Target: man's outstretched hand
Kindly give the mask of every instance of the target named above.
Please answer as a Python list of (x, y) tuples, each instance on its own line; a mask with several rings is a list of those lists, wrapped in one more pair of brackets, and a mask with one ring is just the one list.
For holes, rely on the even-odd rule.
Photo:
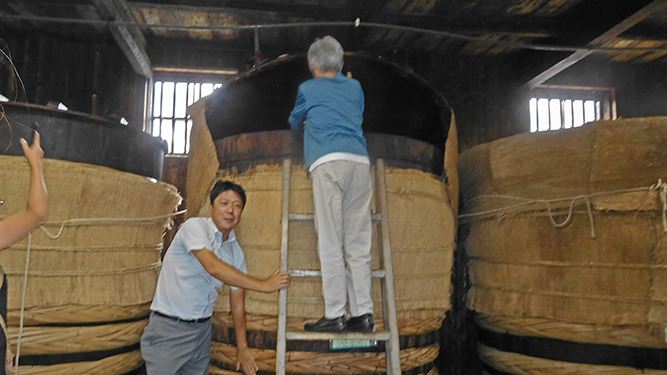
[(272, 275), (262, 281), (265, 287), (264, 290), (266, 292), (271, 292), (276, 291), (284, 287), (289, 287), (291, 283), (291, 277), (288, 271), (281, 271), (278, 268)]
[(250, 350), (246, 347), (247, 348), (241, 348), (237, 349), (237, 354), (236, 371), (241, 370), (244, 374), (249, 375), (255, 375), (259, 369)]

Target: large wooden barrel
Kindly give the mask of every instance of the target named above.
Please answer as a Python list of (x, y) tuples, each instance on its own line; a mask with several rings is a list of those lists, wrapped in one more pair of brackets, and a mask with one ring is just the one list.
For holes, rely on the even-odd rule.
[[(405, 374), (438, 373), (434, 363), (439, 352), (439, 328), (450, 306), (451, 270), (455, 240), (456, 227), (448, 187), (457, 185), (455, 165), (445, 163), (445, 151), (456, 151), (456, 142), (448, 149), (444, 146), (453, 130), (451, 109), (444, 98), (422, 79), (405, 69), (379, 59), (347, 54), (344, 71), (350, 71), (361, 82), (367, 100), (363, 126), (371, 159), (381, 158), (385, 160), (389, 224), (399, 329), (401, 365)], [(283, 159), (291, 159), (290, 212), (313, 214), (312, 183), (308, 178), (303, 163), (303, 139), (290, 131), (286, 120), (295, 102), (298, 85), (310, 75), (304, 55), (277, 60), (239, 77), (211, 95), (204, 106), (191, 110), (194, 119), (193, 138), (209, 144), (213, 151), (201, 152), (195, 140), (188, 171), (188, 202), (197, 189), (189, 177), (200, 178), (197, 183), (209, 188), (211, 179), (201, 180), (201, 173), (190, 171), (210, 169), (212, 157), (221, 165), (214, 179), (234, 180), (247, 190), (248, 202), (236, 235), (244, 249), (250, 274), (264, 278), (279, 267), (282, 220)], [(386, 372), (384, 345), (363, 350), (332, 351), (327, 343), (288, 342), (286, 372), (293, 374), (357, 374)], [(278, 303), (277, 294), (246, 293), (249, 342), (261, 371), (274, 372)], [(324, 313), (320, 278), (301, 278), (294, 281), (288, 292), (288, 326), (301, 330), (305, 322), (320, 318)], [(233, 370), (235, 363), (235, 342), (227, 292), (224, 287), (216, 307), (212, 361), (215, 373)], [(290, 224), (289, 269), (319, 269), (314, 226), (310, 224)], [(378, 329), (383, 329), (379, 281), (373, 280), (373, 291)], [(372, 251), (374, 269), (378, 268), (377, 236), (374, 232)], [(208, 215), (208, 203), (200, 193), (201, 215)], [(211, 131), (208, 137), (200, 136), (201, 125)], [(449, 186), (444, 178), (453, 179)]]
[[(454, 221), (445, 184), (434, 174), (421, 170), (396, 167), (392, 155), (396, 156), (396, 163), (403, 163), (411, 149), (398, 147), (391, 153), (382, 154), (369, 150), (376, 157), (385, 157), (391, 248), (399, 326), (402, 341), (401, 356), (403, 369), (410, 373), (424, 373), (432, 369), (439, 350), (437, 334), (445, 314), (450, 306), (451, 265), (454, 247)], [(246, 167), (247, 159), (238, 154), (239, 165), (226, 153), (227, 167), (219, 170), (218, 179), (235, 181), (246, 189), (248, 202), (236, 234), (244, 249), (250, 272), (259, 277), (265, 277), (280, 266), (281, 224), (283, 168), (256, 153), (253, 167)], [(289, 347), (288, 373), (319, 373), (324, 363), (330, 363), (332, 368), (346, 362), (348, 369), (342, 373), (366, 373), (384, 366), (383, 346), (361, 353), (339, 353), (329, 350), (327, 345), (302, 344)], [(277, 310), (277, 294), (247, 292), (246, 301), (250, 329), (261, 368), (265, 370), (273, 369)], [(291, 326), (302, 330), (304, 322), (324, 316), (320, 278), (296, 279), (288, 293), (288, 314)], [(291, 224), (289, 249), (290, 269), (320, 269), (316, 248), (316, 233), (312, 224)], [(229, 370), (234, 364), (230, 359), (235, 349), (228, 333), (233, 327), (229, 314), (227, 290), (219, 297), (214, 320), (216, 328), (213, 363)], [(291, 212), (313, 214), (312, 185), (302, 164), (291, 169)], [(287, 131), (275, 131), (228, 137), (217, 143), (226, 149), (255, 144), (262, 154), (267, 149), (262, 146), (280, 139), (296, 138)], [(382, 305), (379, 281), (374, 281), (372, 292), (377, 320), (381, 329)], [(378, 269), (377, 235), (373, 233), (373, 268)], [(280, 154), (297, 154), (299, 149), (283, 147)], [(396, 139), (395, 144), (423, 143), (415, 140)], [(203, 204), (201, 215), (208, 215), (208, 204)], [(375, 134), (366, 134), (371, 140)]]
[(575, 130), (518, 135), (475, 147), (460, 156), (461, 185), (464, 203), (460, 221), (469, 263), (471, 289), (468, 298), (469, 307), (476, 312), (476, 320), (481, 330), (478, 352), (493, 374), (640, 374), (667, 374), (666, 324), (667, 318), (667, 196), (667, 117), (596, 122)]
[[(163, 233), (180, 199), (175, 187), (146, 177), (101, 166), (105, 164), (106, 152), (101, 152), (87, 164), (48, 158), (63, 144), (68, 145), (69, 127), (86, 128), (84, 122), (50, 122), (48, 118), (42, 118), (39, 124), (46, 156), (43, 162), (45, 179), (49, 193), (49, 220), (44, 226), (50, 234), (37, 230), (32, 236), (0, 252), (0, 262), (8, 279), (8, 330), (10, 349), (16, 355), (20, 336), (19, 374), (124, 374), (136, 370), (142, 362), (139, 350), (139, 339), (146, 324), (158, 274)], [(29, 180), (29, 168), (23, 156), (1, 155), (0, 160), (0, 195), (5, 202), (0, 208), (0, 219), (25, 210)], [(106, 129), (102, 138), (124, 147), (136, 145), (133, 133)], [(99, 151), (98, 137), (87, 142), (78, 138), (80, 154), (90, 156)], [(124, 158), (137, 157), (134, 151), (115, 148)], [(17, 117), (10, 110), (12, 131), (22, 134), (15, 123)], [(27, 260), (28, 265), (25, 301), (23, 300), (24, 278)], [(100, 124), (93, 122), (88, 125), (94, 134)], [(42, 113), (28, 106), (30, 114)], [(13, 142), (12, 147), (18, 144), (18, 137), (12, 137)], [(21, 318), (24, 324), (23, 331), (19, 329)], [(145, 175), (160, 176), (150, 172)]]
[(164, 156), (167, 151), (166, 143), (161, 139), (117, 123), (110, 122), (100, 117), (78, 112), (59, 110), (39, 105), (15, 102), (3, 103), (0, 112), (3, 116), (0, 122), (0, 154), (22, 156), (23, 152), (19, 142), (19, 138), (32, 139), (32, 133), (36, 130), (40, 133), (45, 157), (49, 158), (104, 166), (157, 179), (161, 177)]

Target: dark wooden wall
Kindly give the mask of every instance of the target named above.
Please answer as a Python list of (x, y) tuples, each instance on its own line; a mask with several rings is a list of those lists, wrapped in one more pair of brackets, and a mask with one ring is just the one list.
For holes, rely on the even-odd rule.
[(241, 72), (252, 67), (252, 46), (248, 46), (248, 50), (226, 50), (213, 45), (203, 44), (190, 41), (182, 41), (178, 40), (168, 41), (157, 39), (150, 42), (148, 47), (147, 52), (153, 66), (162, 66), (192, 68), (205, 68), (236, 69)]
[[(497, 57), (478, 57), (454, 58), (450, 56), (433, 54), (413, 55), (398, 52), (387, 57), (410, 67), (431, 82), (449, 101), (456, 114), (459, 137), (460, 150), (501, 138), (529, 131), (529, 111), (528, 102), (531, 94), (522, 86), (525, 82), (520, 79), (524, 66), (519, 62), (511, 63)], [(667, 116), (667, 68), (664, 64), (611, 62), (597, 55), (583, 60), (545, 83), (552, 85), (609, 87), (616, 88), (617, 117)]]
[[(95, 114), (112, 119), (125, 117), (131, 127), (142, 129), (144, 112), (144, 92), (147, 81), (144, 77), (136, 74), (119, 49), (112, 40), (91, 41), (55, 38), (43, 33), (26, 33), (28, 34), (6, 35), (1, 36), (11, 51), (12, 59), (25, 86), (27, 102), (44, 105), (49, 101), (63, 102), (70, 110)], [(20, 95), (11, 89), (6, 66), (0, 75), (0, 90), (5, 96)]]
[(548, 82), (549, 84), (612, 87), (616, 89), (616, 99), (618, 110), (618, 116), (626, 118), (635, 117), (667, 116), (667, 68), (664, 64), (648, 63), (630, 63), (610, 62), (598, 57), (590, 57), (568, 69)]

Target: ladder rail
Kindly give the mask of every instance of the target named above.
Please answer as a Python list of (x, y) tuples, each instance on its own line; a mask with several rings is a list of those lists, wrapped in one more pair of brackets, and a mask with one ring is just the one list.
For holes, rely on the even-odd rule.
[(376, 172), (378, 183), (377, 188), (381, 215), (380, 226), (382, 242), (382, 251), (379, 252), (381, 258), (380, 263), (384, 269), (385, 273), (384, 282), (381, 283), (383, 300), (383, 319), (385, 323), (385, 330), (389, 330), (390, 336), (385, 346), (386, 350), (386, 366), (388, 375), (401, 375), (399, 351), (399, 340), (393, 280), (393, 270), (389, 232), (389, 227), (387, 209), (385, 172), (383, 159), (378, 159)]
[[(276, 375), (285, 375), (286, 357), (286, 342), (287, 298), (287, 287), (282, 287), (279, 293), (279, 313), (277, 337), (276, 350)], [(290, 183), (291, 163), (289, 159), (285, 159), (283, 163), (283, 194), (282, 217), (281, 264), (281, 271), (287, 271), (288, 267), (287, 260), (289, 225), (289, 195)]]

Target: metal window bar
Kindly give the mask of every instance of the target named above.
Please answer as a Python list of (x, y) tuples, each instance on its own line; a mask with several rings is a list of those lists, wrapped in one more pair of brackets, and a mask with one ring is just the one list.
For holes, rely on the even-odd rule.
[(169, 146), (169, 153), (172, 154), (174, 153), (174, 142), (176, 130), (176, 94), (178, 91), (178, 82), (174, 82), (174, 89), (173, 106), (171, 110), (171, 143)]
[(547, 130), (553, 130), (553, 128), (551, 120), (551, 108), (550, 101), (547, 97), (547, 103), (546, 107), (547, 111), (547, 115), (548, 123)]
[(561, 129), (565, 129), (565, 100), (560, 100), (560, 111), (561, 125)]
[[(154, 95), (159, 95), (159, 100), (153, 100), (154, 112), (156, 107), (158, 112), (157, 115), (158, 124), (157, 129), (157, 134), (155, 134), (155, 129), (151, 128), (153, 136), (161, 137), (161, 126), (162, 104), (162, 93), (163, 83), (160, 81), (156, 81), (155, 84), (157, 87), (159, 84), (160, 90), (154, 90)], [(155, 126), (156, 115), (153, 111), (151, 118), (151, 127)]]

